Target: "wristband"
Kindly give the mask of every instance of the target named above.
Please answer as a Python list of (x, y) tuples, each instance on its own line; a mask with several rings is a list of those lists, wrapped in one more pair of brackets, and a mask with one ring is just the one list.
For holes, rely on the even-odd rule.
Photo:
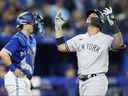
[(59, 37), (61, 38), (57, 38), (56, 41), (57, 45), (59, 45), (65, 43), (64, 37)]

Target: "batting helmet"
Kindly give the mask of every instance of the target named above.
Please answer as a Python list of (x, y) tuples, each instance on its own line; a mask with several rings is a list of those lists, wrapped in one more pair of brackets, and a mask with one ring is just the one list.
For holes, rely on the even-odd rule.
[(34, 24), (35, 23), (35, 19), (33, 14), (31, 12), (27, 11), (25, 12), (24, 12), (20, 14), (19, 15), (17, 18), (16, 23), (17, 21), (17, 27), (16, 25), (17, 28), (22, 25), (27, 24)]
[(94, 10), (90, 10), (86, 12), (86, 16), (88, 19), (89, 15), (91, 15), (93, 13), (97, 14), (98, 17), (100, 14), (98, 9), (92, 9)]

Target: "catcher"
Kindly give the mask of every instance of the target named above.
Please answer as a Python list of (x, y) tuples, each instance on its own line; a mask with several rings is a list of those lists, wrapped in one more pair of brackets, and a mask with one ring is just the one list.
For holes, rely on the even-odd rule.
[(4, 81), (5, 83), (4, 85), (7, 90), (9, 96), (32, 96), (31, 91), (31, 85), (30, 80), (32, 77), (34, 70), (34, 63), (36, 51), (36, 42), (34, 34), (35, 30), (38, 31), (39, 26), (37, 25), (41, 25), (38, 23), (41, 23), (39, 19), (41, 19), (40, 16), (37, 16), (33, 15), (33, 13), (29, 11), (28, 11), (21, 13), (17, 18), (17, 27), (16, 27), (18, 31), (10, 40), (4, 47), (0, 52), (0, 56), (3, 63), (7, 70), (8, 70), (4, 77)]

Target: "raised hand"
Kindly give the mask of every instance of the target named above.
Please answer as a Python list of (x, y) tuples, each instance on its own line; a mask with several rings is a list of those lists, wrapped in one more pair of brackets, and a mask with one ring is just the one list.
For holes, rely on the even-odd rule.
[(65, 22), (66, 21), (62, 18), (62, 14), (60, 10), (59, 13), (58, 11), (55, 17), (55, 27), (62, 27), (62, 26)]
[(107, 20), (111, 27), (112, 26), (113, 26), (115, 22), (115, 16), (113, 14), (112, 8), (110, 6), (109, 8), (105, 8), (102, 13), (104, 16), (104, 18), (105, 16)]

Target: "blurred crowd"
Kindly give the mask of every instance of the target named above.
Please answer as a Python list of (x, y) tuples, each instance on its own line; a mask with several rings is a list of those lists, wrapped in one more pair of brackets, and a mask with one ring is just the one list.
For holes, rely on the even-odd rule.
[[(13, 34), (15, 32), (16, 20), (15, 22), (16, 17), (23, 8), (26, 7), (24, 2), (19, 2), (21, 1), (23, 0), (21, 0), (0, 0), (0, 27), (1, 35), (5, 35), (9, 36)], [(26, 1), (24, 0), (22, 1)]]
[[(77, 34), (84, 33), (86, 30), (86, 22), (85, 24), (86, 17), (85, 13), (89, 10), (99, 8), (103, 8), (105, 5), (106, 0), (66, 0), (0, 0), (0, 35), (5, 36), (10, 36), (15, 33), (15, 29), (16, 23), (15, 21), (18, 14), (21, 12), (29, 9), (30, 10), (40, 9), (41, 10), (43, 14), (44, 20), (45, 37), (44, 42), (46, 41), (46, 43), (48, 42), (52, 42), (54, 41), (53, 37), (54, 29), (54, 19), (56, 14), (59, 9), (61, 9), (63, 18), (68, 22), (63, 26), (65, 35), (68, 37), (71, 37)], [(125, 34), (128, 27), (128, 17), (127, 19), (128, 11), (128, 1), (126, 0), (110, 0), (112, 1), (112, 5), (114, 10), (114, 14), (115, 14), (119, 21), (120, 27), (122, 32)]]

